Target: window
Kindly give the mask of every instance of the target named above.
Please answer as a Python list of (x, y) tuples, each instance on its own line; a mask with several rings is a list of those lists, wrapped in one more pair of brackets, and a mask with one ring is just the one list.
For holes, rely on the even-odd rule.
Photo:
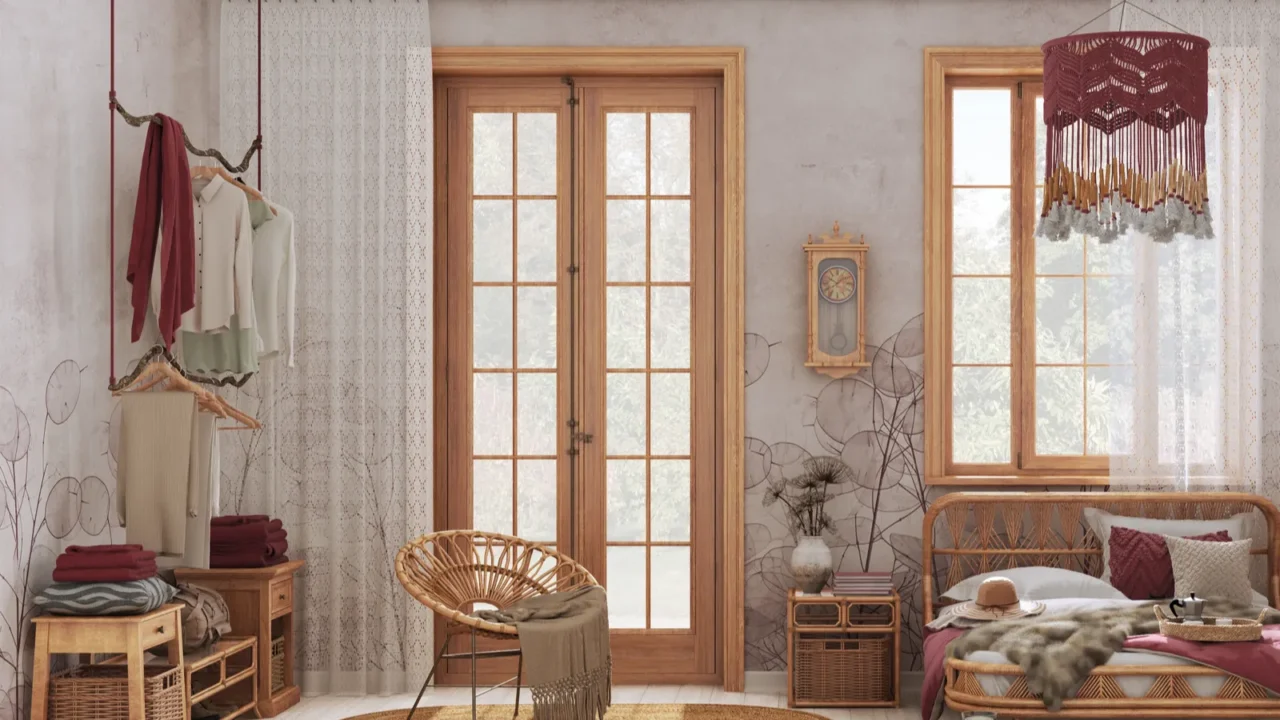
[(1116, 347), (1133, 334), (1115, 330), (1133, 322), (1116, 311), (1113, 249), (1086, 237), (1076, 237), (1063, 244), (1035, 238), (1044, 169), (1045, 133), (1039, 50), (1009, 54), (980, 50), (931, 53), (925, 60), (935, 72), (926, 84), (926, 333), (928, 346), (926, 475), (931, 483), (983, 484), (1030, 478), (1037, 484), (1104, 484), (1116, 429), (1118, 358), (1130, 358), (1131, 348)]

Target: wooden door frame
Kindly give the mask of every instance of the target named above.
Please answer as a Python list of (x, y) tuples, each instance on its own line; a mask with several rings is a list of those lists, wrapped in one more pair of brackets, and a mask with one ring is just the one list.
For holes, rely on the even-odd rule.
[[(717, 169), (718, 192), (722, 193), (722, 216), (717, 224), (722, 246), (720, 313), (723, 352), (717, 359), (718, 377), (734, 379), (720, 385), (720, 518), (721, 615), (719, 619), (723, 689), (741, 693), (745, 679), (744, 505), (745, 501), (744, 462), (744, 351), (745, 325), (744, 260), (745, 214), (744, 49), (740, 47), (668, 47), (664, 48), (556, 47), (432, 47), (433, 77), (597, 75), (658, 76), (708, 76), (722, 79), (722, 163)], [(437, 192), (435, 202), (436, 234), (446, 231), (447, 199)], [(448, 417), (440, 406), (444, 401), (443, 364), (436, 363), (437, 417)], [(446, 482), (436, 482), (432, 492), (437, 513), (447, 508)], [(440, 466), (448, 455), (437, 433), (436, 478), (447, 478), (447, 471)], [(443, 107), (435, 108), (436, 142), (443, 142)], [(445, 297), (446, 273), (436, 273), (436, 298)], [(439, 332), (447, 326), (447, 318), (437, 302), (435, 326)], [(444, 183), (444, 164), (437, 159), (435, 169), (437, 183)]]

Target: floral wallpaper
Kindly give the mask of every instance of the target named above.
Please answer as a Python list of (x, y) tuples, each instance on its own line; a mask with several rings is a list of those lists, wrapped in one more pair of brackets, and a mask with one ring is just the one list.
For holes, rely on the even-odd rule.
[[(785, 597), (792, 584), (788, 561), (796, 543), (779, 504), (766, 505), (763, 496), (770, 481), (798, 473), (804, 460), (815, 455), (838, 456), (852, 471), (853, 479), (828, 506), (837, 528), (827, 539), (838, 571), (891, 570), (903, 604), (904, 623), (903, 648), (905, 669), (918, 669), (921, 644), (921, 520), (930, 500), (938, 494), (923, 483), (923, 316), (919, 314), (867, 352), (872, 367), (850, 377), (833, 380), (811, 373), (822, 382), (793, 409), (797, 416), (775, 436), (747, 436), (746, 597), (746, 653), (748, 670), (785, 670)], [(760, 334), (747, 334), (746, 355), (748, 406), (753, 405), (753, 389), (784, 373), (781, 365), (790, 360)], [(789, 373), (778, 379), (793, 382), (797, 379)]]

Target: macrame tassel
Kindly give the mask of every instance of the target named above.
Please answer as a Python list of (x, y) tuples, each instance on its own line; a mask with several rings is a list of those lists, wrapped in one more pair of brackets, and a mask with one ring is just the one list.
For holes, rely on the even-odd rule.
[(1204, 152), (1208, 83), (1208, 42), (1202, 38), (1178, 33), (1119, 32), (1072, 36), (1045, 43), (1045, 121), (1048, 126), (1043, 204), (1037, 234), (1055, 241), (1067, 240), (1074, 231), (1109, 242), (1132, 229), (1165, 243), (1179, 233), (1198, 238), (1212, 238)]

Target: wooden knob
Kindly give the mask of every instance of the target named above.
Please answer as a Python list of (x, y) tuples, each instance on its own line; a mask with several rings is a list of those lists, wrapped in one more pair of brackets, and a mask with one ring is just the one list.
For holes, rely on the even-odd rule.
[(282, 594), (279, 595), (278, 599), (280, 600), (284, 600), (286, 599), (286, 595), (282, 593)]
[(158, 634), (162, 634), (165, 632), (165, 628), (162, 624), (162, 626), (158, 626), (156, 629), (156, 633)]

